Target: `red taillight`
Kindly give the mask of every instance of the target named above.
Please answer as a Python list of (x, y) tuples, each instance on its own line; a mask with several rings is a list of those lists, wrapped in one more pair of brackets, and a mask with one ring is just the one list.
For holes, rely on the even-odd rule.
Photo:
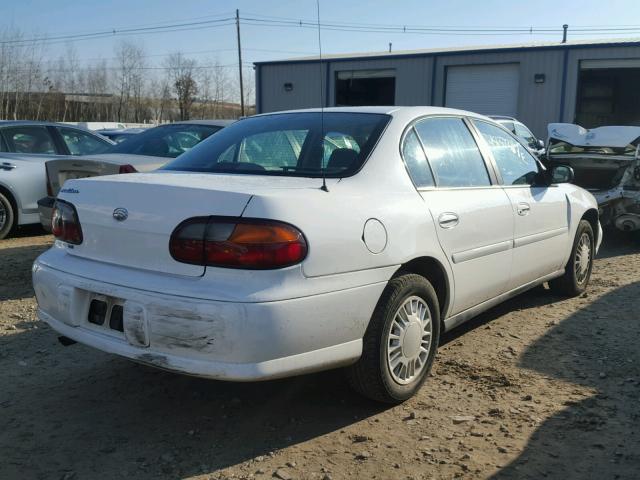
[(124, 164), (126, 165), (121, 165), (119, 168), (119, 174), (134, 173), (138, 172), (137, 171), (133, 166), (129, 164)]
[(75, 207), (70, 203), (60, 200), (56, 200), (53, 210), (52, 217), (52, 233), (58, 240), (77, 245), (81, 244), (83, 240), (82, 232)]
[(271, 220), (222, 217), (197, 217), (185, 221), (174, 230), (170, 242), (170, 252), (173, 258), (180, 262), (201, 265), (231, 268), (258, 269), (270, 269), (281, 268), (299, 263), (307, 256), (307, 243), (302, 233), (295, 227), (286, 223)]

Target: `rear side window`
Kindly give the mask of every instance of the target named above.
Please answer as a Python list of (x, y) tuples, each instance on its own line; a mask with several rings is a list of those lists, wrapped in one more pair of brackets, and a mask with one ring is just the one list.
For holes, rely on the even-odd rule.
[(423, 144), (427, 158), (434, 174), (437, 186), (442, 187), (464, 187), (487, 186), (491, 184), (490, 179), (483, 158), (471, 133), (461, 118), (428, 118), (416, 123), (415, 128)]
[(8, 151), (19, 153), (40, 154), (57, 154), (54, 142), (47, 128), (43, 126), (17, 126), (3, 129), (3, 133), (8, 145)]
[(89, 133), (76, 129), (62, 127), (58, 129), (71, 155), (88, 155), (104, 153), (111, 149), (112, 145), (107, 142), (100, 139)]
[(434, 186), (434, 180), (426, 156), (413, 127), (405, 137), (402, 148), (402, 153), (408, 172), (417, 188)]
[(476, 126), (482, 136), (489, 146), (499, 170), (505, 185), (531, 185), (535, 183), (536, 176), (538, 173), (538, 164), (535, 158), (516, 139), (500, 128), (487, 122), (474, 120)]

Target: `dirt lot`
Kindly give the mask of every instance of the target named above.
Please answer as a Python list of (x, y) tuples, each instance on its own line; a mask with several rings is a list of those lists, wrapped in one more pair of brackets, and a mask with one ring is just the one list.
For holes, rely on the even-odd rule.
[(0, 242), (0, 479), (228, 478), (375, 479), (401, 478), (628, 479), (640, 477), (640, 307), (640, 241), (613, 236), (608, 238), (596, 264), (589, 293), (571, 301), (555, 297), (540, 287), (477, 318), (444, 338), (432, 375), (417, 397), (399, 407), (387, 408), (365, 400), (349, 391), (339, 371), (260, 384), (232, 384), (202, 380), (158, 371), (78, 345), (62, 347), (53, 331), (36, 319), (36, 305), (31, 288), (30, 267), (35, 257), (49, 246), (52, 238), (29, 230), (20, 237)]

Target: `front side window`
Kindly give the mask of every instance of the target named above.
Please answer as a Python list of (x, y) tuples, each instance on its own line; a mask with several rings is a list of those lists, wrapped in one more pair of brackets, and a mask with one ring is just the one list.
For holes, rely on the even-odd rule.
[(208, 172), (320, 177), (324, 174), (328, 177), (340, 177), (352, 175), (361, 167), (379, 138), (390, 117), (382, 114), (307, 112), (303, 113), (276, 114), (247, 118), (233, 124), (164, 167), (165, 170)]
[(540, 148), (537, 144), (537, 140), (530, 130), (523, 125), (516, 122), (515, 127), (515, 134), (531, 147), (535, 149)]
[(503, 180), (504, 185), (533, 185), (539, 172), (537, 160), (516, 139), (500, 128), (487, 122), (474, 120), (476, 126), (482, 136), (490, 148)]
[(416, 123), (415, 128), (424, 146), (426, 155), (433, 172), (438, 187), (467, 187), (486, 186), (490, 185), (490, 179), (483, 158), (471, 133), (461, 118), (441, 118), (428, 118)]
[(17, 153), (40, 154), (57, 154), (54, 142), (47, 128), (43, 126), (16, 126), (3, 129), (3, 133), (8, 145), (8, 150)]
[(515, 134), (516, 132), (515, 125), (513, 122), (507, 121), (504, 121), (500, 122), (505, 128)]
[(434, 180), (426, 156), (413, 127), (405, 137), (402, 148), (402, 155), (408, 170), (409, 174), (417, 188), (434, 186)]
[(62, 127), (58, 129), (71, 155), (88, 155), (104, 153), (110, 150), (113, 145), (96, 137), (87, 132), (76, 129)]

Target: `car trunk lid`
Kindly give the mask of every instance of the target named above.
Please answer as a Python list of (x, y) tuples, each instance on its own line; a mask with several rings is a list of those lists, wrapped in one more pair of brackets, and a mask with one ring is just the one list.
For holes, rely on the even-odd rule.
[(49, 185), (49, 193), (55, 196), (67, 180), (116, 174), (120, 173), (120, 168), (124, 165), (132, 165), (137, 171), (146, 172), (160, 167), (170, 159), (160, 157), (140, 156), (120, 154), (103, 154), (84, 157), (74, 157), (51, 160), (46, 162), (47, 178)]
[[(69, 180), (61, 190), (58, 197), (75, 205), (83, 234), (83, 243), (68, 249), (69, 254), (93, 260), (134, 268), (186, 276), (199, 276), (204, 274), (205, 267), (181, 263), (172, 258), (169, 251), (169, 242), (172, 232), (180, 223), (189, 218), (203, 216), (223, 216), (240, 217), (252, 196), (272, 193), (279, 189), (302, 188), (318, 188), (320, 184), (318, 179), (245, 175), (228, 175), (158, 172), (160, 173), (117, 175)], [(126, 209), (127, 219), (117, 220), (116, 209)]]

